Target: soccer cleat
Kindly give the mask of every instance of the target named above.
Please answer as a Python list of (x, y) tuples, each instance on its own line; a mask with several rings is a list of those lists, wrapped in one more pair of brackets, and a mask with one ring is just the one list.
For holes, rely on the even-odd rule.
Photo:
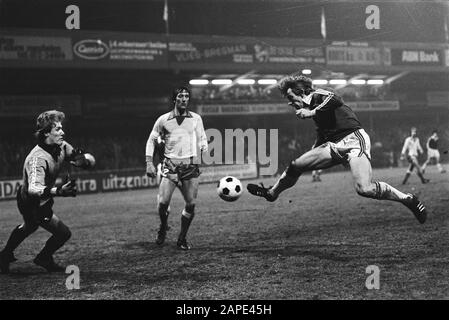
[(424, 184), (431, 182), (430, 181), (430, 179), (423, 179), (422, 182)]
[(267, 201), (272, 202), (276, 200), (278, 198), (276, 197), (275, 197), (268, 192), (271, 188), (272, 187), (266, 188), (264, 187), (263, 183), (260, 183), (260, 186), (259, 186), (255, 184), (248, 184), (247, 187), (248, 192), (255, 196), (264, 197)]
[(9, 273), (9, 264), (17, 260), (12, 253), (9, 254), (2, 251), (1, 253), (0, 251), (0, 273), (5, 274)]
[(170, 228), (168, 225), (164, 227), (163, 226), (162, 224), (161, 224), (159, 229), (156, 241), (157, 246), (158, 245), (162, 245), (165, 241), (167, 231), (171, 229)]
[(406, 203), (403, 204), (408, 207), (413, 213), (416, 218), (421, 224), (425, 223), (427, 216), (427, 211), (424, 205), (420, 202), (416, 196), (416, 195), (411, 194), (412, 198)]
[(177, 243), (177, 247), (182, 250), (185, 250), (186, 251), (191, 249), (190, 245), (188, 244), (186, 239), (185, 238), (183, 239), (178, 239)]
[(64, 272), (65, 270), (65, 268), (59, 265), (54, 261), (53, 257), (45, 258), (42, 257), (38, 255), (33, 261), (35, 264), (44, 268), (49, 272)]

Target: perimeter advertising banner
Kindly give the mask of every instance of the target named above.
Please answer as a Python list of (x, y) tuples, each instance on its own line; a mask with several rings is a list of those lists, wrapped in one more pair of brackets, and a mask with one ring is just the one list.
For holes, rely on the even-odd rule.
[(371, 66), (385, 66), (391, 65), (390, 49), (364, 45), (357, 46), (349, 44), (343, 43), (343, 45), (331, 45), (326, 47), (326, 56), (328, 65), (348, 65)]
[[(198, 112), (203, 116), (239, 115), (270, 114), (289, 114), (294, 115), (294, 109), (286, 103), (274, 103), (268, 104), (246, 103), (244, 104), (220, 104), (198, 105)], [(370, 101), (344, 102), (355, 111), (392, 111), (401, 109), (399, 101), (393, 100), (391, 101)]]
[(384, 42), (380, 43), (354, 42), (349, 41), (325, 43), (318, 39), (265, 38), (186, 35), (172, 35), (101, 31), (84, 31), (16, 29), (3, 29), (0, 33), (0, 67), (73, 68), (105, 68), (152, 69), (167, 70), (172, 69), (205, 70), (217, 69), (252, 70), (287, 72), (298, 68), (329, 65), (336, 66), (362, 66), (383, 68), (387, 66), (398, 66), (405, 70), (409, 67), (423, 67), (448, 66), (448, 53), (435, 45), (433, 49), (423, 43), (409, 44), (405, 50), (406, 44)]
[(345, 102), (351, 109), (357, 112), (364, 111), (395, 111), (400, 110), (400, 105), (399, 101), (393, 100), (389, 101), (367, 101), (349, 102)]
[(445, 65), (445, 57), (443, 49), (391, 49), (392, 61), (392, 65), (397, 66), (420, 66), (424, 67), (435, 66), (441, 66)]
[(72, 51), (71, 41), (70, 37), (46, 36), (31, 36), (9, 35), (4, 33), (0, 33), (0, 60), (21, 62), (23, 63), (44, 61), (48, 62), (71, 61), (73, 56)]
[(265, 114), (293, 113), (293, 108), (286, 103), (271, 103), (267, 104), (257, 103), (242, 103), (238, 104), (220, 104), (198, 105), (197, 108), (197, 112), (204, 116), (234, 115)]
[(168, 68), (167, 41), (164, 35), (151, 35), (135, 33), (108, 33), (102, 32), (100, 33), (78, 33), (72, 37), (72, 46), (74, 61), (78, 64), (85, 66), (100, 67), (104, 66), (109, 67), (121, 67), (155, 69), (163, 69)]
[(442, 107), (449, 108), (449, 91), (430, 91), (426, 93), (427, 106), (431, 107)]
[(171, 65), (179, 67), (206, 66), (222, 66), (226, 65), (235, 66), (246, 66), (250, 68), (262, 68), (269, 65), (273, 66), (292, 65), (298, 66), (302, 64), (309, 65), (317, 64), (322, 65), (326, 63), (323, 47), (317, 43), (306, 42), (297, 40), (267, 39), (246, 38), (232, 37), (198, 37), (190, 36), (170, 38), (169, 47), (169, 60)]
[(50, 108), (54, 108), (64, 112), (67, 115), (82, 115), (81, 101), (81, 97), (77, 95), (9, 95), (7, 96), (0, 96), (0, 117), (22, 117), (33, 116), (49, 109)]
[[(144, 170), (126, 170), (122, 171), (97, 173), (83, 173), (71, 176), (76, 179), (78, 194), (89, 194), (103, 192), (120, 191), (141, 189), (154, 188), (158, 186), (156, 179), (147, 177)], [(249, 179), (258, 177), (257, 163), (249, 163), (251, 164), (227, 165), (207, 166), (201, 167), (200, 183), (215, 183), (221, 178), (227, 175), (231, 175), (241, 179)], [(0, 180), (0, 200), (14, 199), (18, 189), (21, 184), (21, 179), (11, 179), (9, 180)], [(60, 177), (55, 183), (60, 184), (63, 182)]]

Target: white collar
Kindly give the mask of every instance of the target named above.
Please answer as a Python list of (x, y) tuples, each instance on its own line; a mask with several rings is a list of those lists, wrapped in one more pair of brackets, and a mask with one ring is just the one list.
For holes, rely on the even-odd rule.
[(310, 105), (313, 95), (313, 92), (303, 98), (303, 100), (302, 98), (303, 102), (309, 105)]

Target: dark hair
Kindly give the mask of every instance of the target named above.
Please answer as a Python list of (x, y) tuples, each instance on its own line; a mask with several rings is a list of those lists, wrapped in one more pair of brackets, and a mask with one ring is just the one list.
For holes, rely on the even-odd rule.
[(290, 88), (295, 91), (301, 90), (303, 93), (307, 95), (312, 91), (313, 91), (312, 84), (312, 79), (309, 78), (302, 75), (291, 75), (293, 76), (288, 76), (281, 79), (278, 83), (278, 88), (283, 95), (286, 96), (287, 94), (288, 89)]
[(171, 100), (173, 105), (175, 103), (177, 95), (182, 92), (185, 91), (187, 91), (189, 94), (190, 99), (192, 95), (191, 92), (191, 91), (188, 87), (184, 86), (178, 86), (180, 87), (176, 87), (172, 92), (172, 98)]
[(35, 137), (37, 138), (39, 142), (42, 142), (46, 139), (45, 134), (50, 132), (53, 127), (54, 127), (56, 122), (60, 122), (64, 121), (65, 117), (65, 115), (63, 112), (55, 110), (51, 110), (41, 113), (38, 117), (37, 116)]
[(437, 135), (438, 131), (438, 129), (437, 131), (436, 129), (432, 131), (432, 134), (435, 134), (436, 133)]

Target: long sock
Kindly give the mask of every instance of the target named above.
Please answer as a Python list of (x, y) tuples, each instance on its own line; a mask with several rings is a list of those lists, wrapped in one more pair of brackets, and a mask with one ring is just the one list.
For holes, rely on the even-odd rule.
[(179, 235), (179, 239), (183, 239), (186, 238), (188, 230), (190, 226), (195, 214), (194, 211), (194, 205), (190, 205), (192, 206), (186, 206), (182, 213), (181, 218), (181, 230)]
[[(157, 202), (159, 208), (160, 199), (160, 196), (161, 195), (157, 194)], [(167, 210), (167, 214), (168, 216), (171, 210), (171, 208), (169, 204)]]
[(161, 223), (161, 225), (166, 227), (167, 226), (168, 216), (168, 209), (169, 205), (168, 204), (160, 203), (158, 205), (158, 210)]
[(23, 224), (21, 224), (14, 229), (11, 234), (3, 251), (6, 253), (13, 253), (13, 252), (30, 234), (34, 232), (37, 228), (33, 228), (33, 230), (27, 230)]
[(275, 184), (269, 191), (272, 195), (276, 197), (280, 195), (279, 194), (285, 190), (294, 186), (299, 178), (300, 174), (294, 176), (288, 173), (289, 168), (283, 172), (281, 176)]
[(410, 199), (410, 194), (406, 194), (396, 189), (390, 185), (384, 182), (376, 181), (374, 183), (376, 188), (374, 197), (373, 198), (380, 200), (388, 200), (395, 201), (403, 203), (405, 201)]
[(424, 173), (425, 168), (426, 169), (428, 162), (427, 160), (421, 167), (421, 169)]
[(417, 169), (417, 174), (423, 183), (425, 180), (425, 179), (421, 170), (418, 166)]
[(406, 174), (403, 180), (402, 184), (406, 184), (407, 181), (411, 174), (410, 172), (406, 172)]

